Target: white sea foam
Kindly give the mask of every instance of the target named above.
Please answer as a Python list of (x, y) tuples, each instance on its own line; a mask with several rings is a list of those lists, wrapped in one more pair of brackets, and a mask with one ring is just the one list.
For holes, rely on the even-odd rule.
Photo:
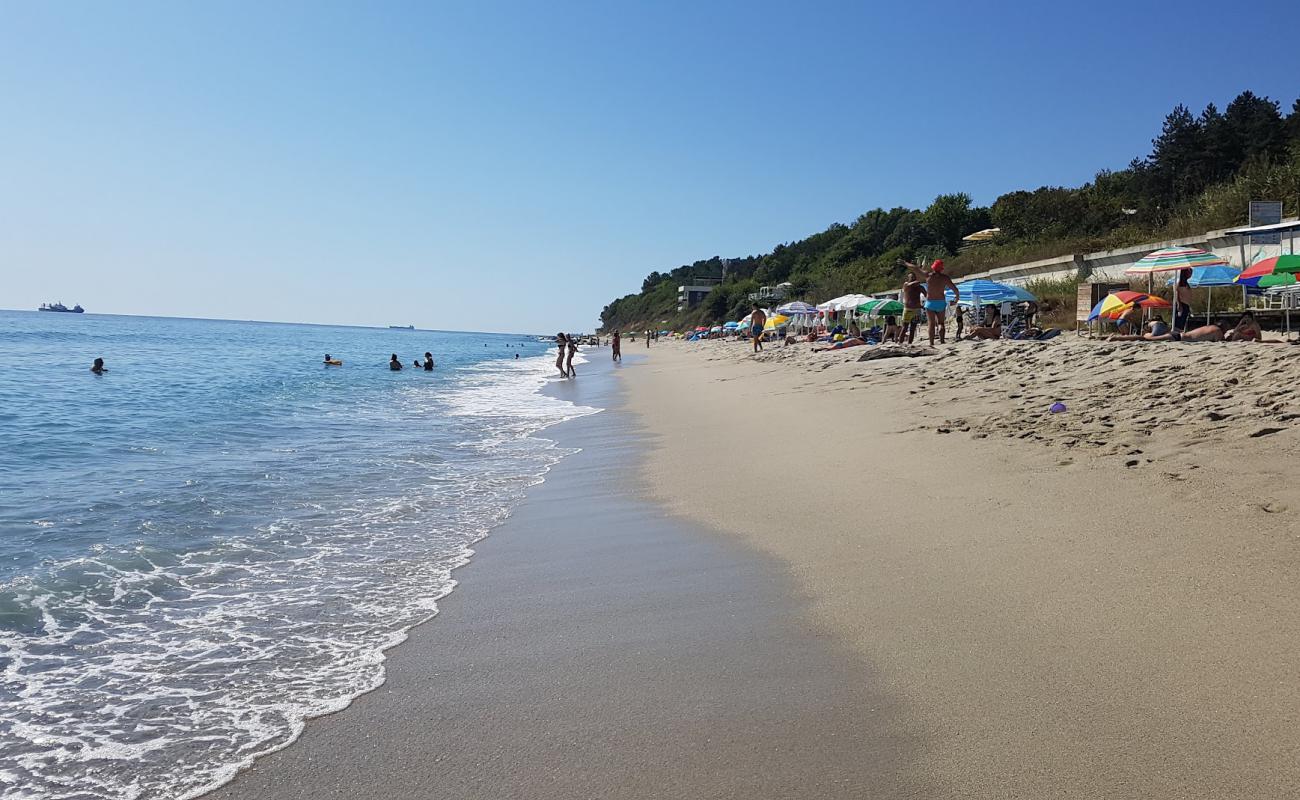
[[(447, 386), (409, 390), (400, 420), (453, 421), (436, 453), (413, 447), (407, 454), (363, 453), (346, 488), (355, 495), (296, 503), (290, 513), (182, 552), (143, 544), (126, 548), (100, 547), (0, 587), (0, 611), (13, 607), (19, 623), (0, 627), (0, 788), (6, 798), (191, 798), (227, 781), (253, 758), (292, 743), (310, 717), (335, 711), (383, 683), (384, 651), (405, 639), (411, 627), (437, 614), (437, 601), (456, 586), (452, 571), (470, 559), (472, 544), (507, 517), (526, 491), (569, 451), (534, 435), (548, 426), (599, 411), (547, 396), (540, 391), (551, 379), (552, 361), (544, 357), (485, 363), (466, 370)], [(147, 539), (170, 537), (165, 509), (176, 498), (160, 498), (140, 534)], [(217, 489), (186, 478), (182, 485), (206, 492), (194, 503), (215, 503)], [(275, 471), (258, 471), (256, 478), (274, 484)], [(232, 507), (208, 513), (247, 514), (246, 508)], [(390, 408), (357, 413), (396, 414)]]

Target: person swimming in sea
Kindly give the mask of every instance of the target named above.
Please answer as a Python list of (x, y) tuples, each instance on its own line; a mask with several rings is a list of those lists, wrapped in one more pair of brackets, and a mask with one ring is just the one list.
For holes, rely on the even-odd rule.
[(391, 371), (401, 371), (403, 368), (403, 364), (398, 358), (397, 354), (393, 353), (390, 358), (389, 367)]
[(108, 371), (104, 364), (104, 360), (101, 356), (94, 359), (94, 360), (90, 371), (97, 375), (101, 375)]
[(435, 366), (433, 358), (430, 352), (426, 352), (424, 356), (423, 370), (428, 371), (433, 371)]
[(341, 365), (341, 361), (333, 359), (331, 354), (325, 353), (323, 364), (326, 366), (337, 366)]

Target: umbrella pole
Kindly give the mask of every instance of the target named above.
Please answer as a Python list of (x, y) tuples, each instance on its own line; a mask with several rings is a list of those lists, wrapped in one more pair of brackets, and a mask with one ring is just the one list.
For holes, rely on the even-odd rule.
[(1212, 294), (1213, 288), (1211, 285), (1208, 289), (1206, 315), (1206, 321), (1207, 327), (1210, 323), (1210, 319), (1212, 303)]

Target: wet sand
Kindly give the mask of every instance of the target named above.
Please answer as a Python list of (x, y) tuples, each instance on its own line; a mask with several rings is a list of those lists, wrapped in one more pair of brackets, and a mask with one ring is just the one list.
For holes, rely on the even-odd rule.
[[(1300, 434), (1289, 420), (1297, 411), (1295, 348), (1251, 345), (1107, 345), (1070, 339), (1051, 344), (996, 342), (950, 346), (937, 357), (859, 362), (866, 348), (826, 354), (779, 346), (754, 359), (743, 344), (661, 345), (643, 368), (624, 371), (632, 406), (655, 436), (643, 474), (648, 498), (778, 559), (810, 601), (807, 624), (855, 651), (872, 669), (917, 746), (902, 766), (927, 798), (1278, 798), (1300, 796), (1300, 743), (1300, 488), (1293, 479)], [(904, 797), (897, 786), (872, 785), (865, 797)], [(1055, 399), (1067, 402), (1068, 413), (1049, 414)]]
[[(873, 668), (859, 653), (807, 622), (812, 612), (783, 563), (664, 513), (662, 507), (639, 498), (639, 460), (646, 441), (636, 418), (623, 410), (602, 349), (576, 382), (554, 385), (556, 394), (610, 410), (551, 429), (546, 435), (583, 451), (561, 462), (506, 523), (480, 544), (471, 564), (456, 573), (461, 585), (440, 603), (440, 614), (390, 653), (387, 683), (340, 713), (310, 721), (299, 742), (265, 758), (207, 797), (213, 800), (340, 797), (424, 800), (431, 798), (838, 798), (935, 796), (913, 763), (925, 743), (896, 699), (881, 691)], [(634, 350), (624, 371), (638, 369)]]

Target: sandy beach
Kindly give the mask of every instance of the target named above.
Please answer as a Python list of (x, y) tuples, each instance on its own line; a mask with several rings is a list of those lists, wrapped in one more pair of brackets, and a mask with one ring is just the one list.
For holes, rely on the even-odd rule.
[[(1065, 337), (1053, 343), (990, 342), (950, 344), (933, 357), (858, 361), (869, 348), (817, 354), (802, 345), (750, 356), (747, 344), (715, 342), (654, 347), (647, 367), (624, 371), (633, 407), (655, 437), (644, 471), (648, 495), (683, 517), (703, 523), (780, 560), (811, 602), (807, 623), (860, 655), (901, 712), (888, 722), (921, 737), (910, 767), (930, 798), (1290, 797), (1300, 790), (1298, 673), (1300, 618), (1295, 599), (1300, 567), (1300, 492), (1287, 476), (1297, 450), (1294, 350), (1285, 346), (1108, 344)], [(901, 787), (880, 783), (869, 796), (907, 796)], [(1065, 414), (1047, 411), (1056, 400), (1068, 405)]]
[[(509, 520), (478, 545), (472, 562), (456, 573), (461, 586), (439, 603), (441, 613), (389, 654), (387, 683), (341, 712), (309, 721), (299, 741), (260, 760), (226, 786), (205, 796), (214, 800), (314, 798), (528, 798), (859, 798), (886, 784), (900, 796), (931, 797), (912, 761), (921, 742), (858, 653), (805, 622), (812, 610), (782, 563), (737, 541), (667, 515), (660, 505), (640, 498), (639, 457), (649, 444), (634, 415), (622, 408), (621, 387), (603, 358), (574, 382), (554, 384), (556, 396), (609, 409), (545, 432), (565, 446), (583, 450), (558, 464)], [(644, 369), (637, 355), (629, 354), (626, 371)]]
[[(1300, 576), (1299, 492), (1285, 481), (1297, 447), (1289, 347), (1112, 345), (1069, 339), (1049, 344), (963, 343), (924, 357), (860, 361), (863, 351), (813, 353), (804, 347), (774, 348), (755, 358), (737, 343), (660, 344), (612, 369), (599, 357), (576, 382), (555, 384), (557, 395), (609, 409), (553, 430), (555, 439), (583, 450), (560, 464), (511, 519), (484, 542), (436, 617), (390, 653), (388, 682), (341, 713), (310, 721), (300, 742), (263, 759), (209, 798), (383, 797), (388, 798), (1283, 798), (1300, 791), (1297, 580)], [(1060, 399), (1069, 409), (1053, 416), (1045, 408)]]

